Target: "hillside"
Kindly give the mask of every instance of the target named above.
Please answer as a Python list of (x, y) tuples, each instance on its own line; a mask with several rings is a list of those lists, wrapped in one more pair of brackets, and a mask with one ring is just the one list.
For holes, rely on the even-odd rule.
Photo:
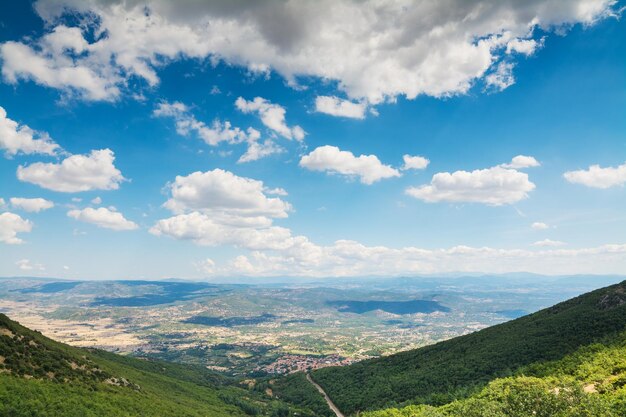
[(458, 400), (440, 407), (413, 405), (401, 408), (393, 408), (363, 413), (362, 417), (523, 417), (531, 416), (560, 417), (578, 417), (587, 416), (618, 417), (626, 415), (626, 332), (622, 332), (609, 343), (588, 345), (558, 361), (536, 364), (521, 369), (512, 377), (495, 379), (479, 392), (469, 398)]
[(314, 379), (322, 386), (336, 405), (347, 415), (362, 410), (380, 409), (404, 403), (421, 403), (437, 405), (449, 403), (456, 399), (467, 397), (477, 392), (494, 379), (512, 375), (522, 367), (560, 359), (575, 352), (582, 347), (601, 341), (607, 343), (614, 341), (626, 327), (626, 281), (618, 284), (591, 292), (530, 315), (468, 335), (456, 338), (419, 349), (381, 358), (365, 361), (343, 368), (336, 367), (317, 370), (313, 374)]
[(78, 349), (53, 341), (10, 320), (7, 316), (0, 314), (0, 415), (21, 416), (213, 416), (238, 416), (253, 415), (288, 416), (297, 412), (301, 417), (314, 414), (305, 410), (296, 410), (281, 402), (269, 399), (263, 394), (243, 389), (227, 380), (204, 369), (168, 363), (140, 360), (95, 350)]

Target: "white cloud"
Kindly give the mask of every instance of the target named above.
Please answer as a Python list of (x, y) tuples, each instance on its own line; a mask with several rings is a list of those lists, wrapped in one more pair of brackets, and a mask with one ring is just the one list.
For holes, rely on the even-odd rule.
[(20, 270), (32, 270), (33, 268), (34, 267), (30, 264), (30, 260), (27, 259), (24, 259), (17, 261), (16, 264)]
[(408, 187), (405, 194), (430, 203), (439, 202), (457, 202), (482, 203), (495, 206), (515, 203), (528, 197), (528, 193), (535, 188), (535, 184), (530, 181), (527, 174), (513, 169), (499, 166), (471, 171), (456, 171), (452, 173), (446, 172), (437, 173), (432, 178), (430, 184), (417, 187)]
[(253, 218), (263, 217), (280, 218), (287, 217), (291, 208), (290, 204), (276, 197), (269, 197), (265, 194), (266, 190), (262, 181), (237, 176), (231, 172), (218, 169), (205, 172), (195, 172), (187, 176), (177, 176), (175, 180), (169, 187), (171, 198), (163, 205), (176, 214), (198, 211), (215, 216), (226, 217), (231, 216)]
[[(391, 248), (383, 246), (367, 246), (355, 241), (341, 240), (326, 246), (317, 245), (304, 236), (295, 234), (287, 228), (274, 225), (273, 221), (287, 216), (292, 206), (278, 198), (272, 199), (268, 195), (285, 195), (284, 190), (267, 188), (262, 182), (237, 176), (227, 171), (216, 170), (203, 173), (197, 172), (185, 177), (179, 177), (169, 186), (171, 197), (164, 206), (174, 212), (174, 216), (158, 221), (149, 231), (156, 236), (164, 235), (206, 246), (231, 245), (249, 253), (240, 254), (231, 260), (220, 264), (211, 259), (197, 263), (196, 268), (204, 275), (221, 276), (238, 275), (263, 276), (400, 276), (447, 272), (489, 272), (496, 273), (520, 271), (557, 274), (582, 273), (615, 273), (626, 269), (626, 244), (612, 244), (591, 248), (569, 249), (501, 249), (486, 247), (457, 246), (443, 249), (428, 249), (416, 247)], [(494, 167), (506, 171), (503, 167)]]
[(534, 222), (533, 224), (532, 222), (531, 228), (534, 230), (544, 230), (549, 228), (549, 225), (545, 223), (541, 222)]
[(280, 250), (289, 247), (293, 239), (289, 229), (265, 224), (254, 223), (246, 224), (239, 222), (233, 224), (225, 220), (197, 212), (192, 212), (188, 214), (183, 214), (160, 220), (150, 229), (151, 233), (158, 236), (165, 235), (181, 240), (190, 240), (200, 245), (207, 246), (232, 245), (238, 247), (256, 250)]
[(18, 215), (10, 212), (0, 213), (0, 242), (3, 242), (7, 244), (20, 244), (24, 241), (17, 236), (18, 233), (27, 233), (32, 230), (33, 224), (31, 221), (24, 219)]
[[(158, 221), (149, 231), (156, 236), (164, 235), (206, 246), (231, 245), (248, 252), (237, 256), (229, 261), (219, 264), (211, 259), (197, 263), (196, 268), (204, 275), (221, 276), (238, 275), (261, 276), (397, 276), (449, 272), (489, 272), (496, 273), (522, 271), (556, 274), (583, 273), (615, 273), (626, 269), (626, 244), (613, 244), (590, 248), (568, 249), (501, 249), (486, 247), (457, 246), (443, 249), (430, 249), (415, 247), (390, 248), (383, 246), (367, 246), (355, 241), (340, 240), (323, 247), (312, 242), (305, 236), (293, 234), (288, 228), (273, 225), (273, 220), (287, 215), (287, 203), (281, 201), (269, 203), (267, 194), (283, 194), (283, 192), (266, 188), (260, 181), (239, 177), (225, 171), (216, 170), (205, 173), (195, 173), (187, 177), (178, 177), (170, 187), (172, 196), (165, 205), (176, 215)], [(255, 195), (252, 202), (243, 196)]]
[(301, 276), (324, 277), (359, 276), (406, 276), (423, 274), (477, 272), (501, 273), (522, 271), (546, 274), (601, 273), (622, 273), (626, 264), (626, 244), (609, 244), (590, 248), (568, 249), (555, 248), (534, 250), (459, 246), (440, 249), (427, 249), (415, 247), (392, 248), (381, 246), (367, 246), (355, 241), (340, 240), (329, 246), (318, 246), (305, 240), (284, 249), (276, 251), (253, 250), (249, 254), (237, 256), (225, 264), (212, 265), (212, 271), (205, 271), (205, 275), (226, 276)]
[(77, 192), (93, 190), (114, 190), (119, 188), (119, 183), (125, 180), (121, 173), (114, 165), (115, 155), (110, 149), (94, 150), (88, 155), (73, 155), (66, 158), (60, 163), (43, 163), (39, 162), (26, 166), (18, 166), (17, 175), (19, 180), (35, 184), (47, 189), (60, 192)]
[(33, 270), (41, 271), (45, 271), (45, 267), (43, 265), (36, 263), (38, 264), (32, 264), (30, 260), (28, 259), (22, 259), (18, 261), (17, 260), (16, 264), (20, 270), (25, 271), (35, 271)]
[(566, 243), (561, 241), (557, 241), (549, 239), (542, 239), (544, 240), (537, 241), (532, 244), (533, 246), (544, 247), (556, 247), (566, 245)]
[(189, 108), (182, 103), (178, 102), (171, 103), (163, 102), (158, 105), (153, 114), (158, 117), (171, 117), (175, 119), (177, 132), (181, 135), (186, 136), (193, 131), (208, 145), (215, 146), (223, 142), (234, 144), (251, 141), (255, 141), (260, 138), (260, 134), (257, 130), (250, 128), (245, 131), (237, 127), (233, 127), (229, 121), (223, 122), (215, 120), (210, 127), (203, 122), (199, 121), (189, 112)]
[(177, 215), (160, 220), (150, 229), (150, 233), (158, 236), (165, 235), (182, 240), (190, 240), (198, 244), (207, 246), (228, 245), (257, 250), (278, 250), (293, 245), (294, 240), (289, 229), (273, 226), (273, 220), (287, 217), (292, 206), (278, 197), (269, 197), (269, 195), (286, 196), (286, 191), (280, 188), (266, 188), (261, 181), (237, 176), (231, 172), (216, 169), (208, 172), (196, 172), (184, 177), (179, 175), (169, 187), (171, 198), (163, 205)]
[(564, 178), (571, 183), (581, 184), (588, 187), (604, 189), (617, 186), (623, 186), (626, 182), (626, 163), (625, 163), (616, 167), (608, 167), (604, 168), (597, 165), (592, 165), (586, 170), (569, 171), (563, 174)]
[(118, 231), (134, 230), (138, 228), (137, 224), (128, 220), (120, 213), (110, 208), (101, 207), (99, 208), (93, 208), (89, 207), (81, 210), (76, 209), (68, 211), (67, 216), (80, 221), (96, 225), (97, 227), (110, 229)]
[(512, 158), (512, 162), (505, 164), (500, 165), (505, 168), (520, 169), (540, 166), (540, 163), (532, 156), (519, 155)]
[(502, 91), (515, 83), (515, 79), (513, 74), (514, 64), (510, 62), (502, 61), (496, 66), (492, 72), (488, 73), (485, 77), (485, 84), (489, 87), (491, 87), (497, 91)]
[(28, 212), (38, 212), (49, 209), (54, 207), (54, 202), (41, 198), (19, 198), (15, 197), (10, 199), (11, 205), (15, 208), (21, 209)]
[(419, 156), (403, 155), (404, 164), (402, 168), (404, 170), (408, 170), (412, 169), (419, 170), (425, 169), (429, 165), (430, 161), (426, 158)]
[(284, 151), (270, 139), (260, 142), (261, 135), (259, 131), (249, 126), (245, 131), (237, 127), (233, 127), (229, 121), (222, 122), (218, 120), (214, 120), (210, 126), (201, 121), (198, 121), (190, 112), (188, 107), (182, 103), (178, 102), (171, 103), (163, 102), (158, 105), (153, 114), (158, 117), (171, 117), (175, 120), (177, 132), (181, 135), (186, 136), (194, 132), (206, 143), (211, 146), (217, 146), (222, 143), (234, 144), (247, 143), (248, 147), (247, 151), (239, 158), (238, 162), (242, 163), (254, 161)]
[(302, 156), (299, 164), (304, 168), (315, 171), (322, 171), (339, 174), (347, 176), (358, 176), (363, 184), (370, 185), (382, 179), (394, 177), (400, 177), (401, 173), (396, 169), (390, 166), (382, 164), (376, 155), (361, 155), (357, 157), (349, 151), (342, 151), (338, 147), (326, 145), (317, 148), (307, 155)]
[(98, 205), (100, 205), (102, 203), (102, 199), (98, 196), (99, 197), (96, 197), (91, 200), (91, 204)]
[(288, 192), (284, 189), (279, 187), (277, 188), (265, 188), (264, 191), (265, 193), (270, 195), (287, 196), (288, 194)]
[[(614, 13), (614, 0), (532, 0), (521, 2), (448, 0), (437, 2), (420, 2), (328, 0), (309, 2), (188, 2), (174, 5), (166, 0), (120, 2), (116, 1), (40, 0), (35, 8), (51, 30), (39, 39), (0, 44), (4, 79), (13, 84), (21, 79), (30, 79), (39, 84), (75, 93), (92, 100), (113, 100), (129, 87), (129, 78), (143, 79), (151, 87), (159, 83), (157, 69), (168, 62), (185, 58), (209, 58), (247, 67), (250, 71), (267, 73), (272, 68), (293, 85), (298, 85), (298, 78), (312, 77), (333, 82), (351, 98), (377, 103), (402, 95), (410, 99), (422, 94), (439, 97), (466, 93), (473, 84), (500, 66), (503, 58), (514, 59), (513, 51), (527, 56), (537, 49), (536, 33), (555, 31), (565, 33), (570, 26), (579, 23), (589, 25)], [(96, 33), (96, 41), (86, 42), (87, 33)], [(513, 82), (500, 77), (497, 82), (501, 85)]]
[[(122, 82), (122, 78), (114, 74), (114, 69), (103, 63), (99, 63), (90, 68), (88, 63), (81, 64), (81, 59), (73, 60), (67, 56), (71, 49), (66, 47), (61, 51), (56, 50), (47, 45), (47, 37), (55, 33), (52, 32), (41, 39), (34, 47), (18, 42), (7, 42), (0, 45), (0, 55), (3, 59), (2, 74), (7, 82), (14, 84), (21, 80), (32, 80), (39, 84), (77, 94), (89, 100), (113, 100), (121, 93), (117, 84)], [(54, 31), (65, 30), (63, 26), (57, 26)], [(96, 71), (100, 71), (99, 75)]]
[(249, 143), (248, 148), (244, 154), (238, 159), (237, 163), (242, 163), (254, 161), (275, 154), (281, 153), (285, 150), (276, 144), (270, 139), (267, 139), (263, 142), (257, 141), (253, 141)]
[(538, 41), (533, 39), (513, 39), (507, 43), (506, 50), (506, 54), (517, 53), (522, 54), (528, 56), (532, 55), (537, 49), (543, 45), (543, 38)]
[(210, 275), (214, 272), (216, 263), (212, 260), (213, 259), (207, 258), (203, 260), (195, 263), (194, 266), (201, 272), (205, 274)]
[(363, 102), (353, 102), (349, 100), (341, 99), (335, 96), (317, 96), (315, 100), (315, 108), (316, 112), (324, 113), (329, 115), (349, 118), (364, 119), (367, 108), (367, 104)]
[(40, 154), (53, 155), (61, 148), (45, 133), (37, 132), (25, 125), (21, 125), (7, 117), (7, 114), (4, 108), (0, 106), (0, 149), (4, 150), (6, 156), (11, 157), (20, 153), (27, 154)]
[(285, 116), (286, 112), (285, 108), (277, 104), (274, 104), (261, 97), (255, 97), (254, 100), (249, 101), (239, 97), (235, 103), (237, 109), (244, 113), (256, 113), (266, 127), (283, 137), (287, 139), (294, 139), (298, 141), (302, 141), (306, 134), (302, 128), (297, 125), (290, 127), (286, 124)]

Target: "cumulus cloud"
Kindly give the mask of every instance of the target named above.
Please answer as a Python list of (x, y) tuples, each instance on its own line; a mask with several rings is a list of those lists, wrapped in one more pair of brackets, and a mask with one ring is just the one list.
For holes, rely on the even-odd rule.
[(171, 196), (163, 206), (173, 212), (175, 216), (160, 220), (150, 229), (150, 233), (158, 236), (165, 235), (182, 240), (190, 240), (198, 244), (207, 246), (230, 245), (250, 249), (283, 249), (291, 244), (293, 238), (289, 229), (273, 226), (273, 220), (287, 217), (292, 208), (290, 204), (278, 197), (271, 197), (271, 195), (283, 196), (287, 194), (285, 190), (278, 188), (266, 188), (261, 181), (238, 176), (228, 171), (217, 169), (206, 172), (196, 172), (186, 176), (178, 176), (168, 188)]
[(289, 194), (288, 193), (285, 189), (278, 187), (276, 188), (265, 188), (264, 191), (266, 194), (271, 195), (286, 196)]
[(38, 212), (49, 209), (54, 207), (54, 202), (41, 198), (22, 198), (14, 197), (10, 199), (10, 203), (14, 208), (21, 209), (28, 212)]
[(153, 114), (158, 117), (170, 117), (175, 119), (176, 129), (179, 134), (185, 136), (190, 134), (190, 132), (195, 132), (208, 145), (215, 146), (223, 142), (234, 144), (250, 141), (255, 141), (260, 138), (260, 134), (257, 130), (250, 128), (245, 131), (237, 127), (233, 127), (229, 121), (222, 122), (216, 119), (209, 127), (203, 122), (199, 121), (189, 112), (189, 108), (182, 103), (178, 102), (171, 103), (163, 102), (158, 105)]
[(512, 158), (511, 162), (506, 164), (500, 165), (505, 168), (520, 169), (540, 166), (540, 163), (532, 156), (519, 155)]
[(11, 157), (20, 154), (40, 154), (53, 155), (61, 148), (45, 133), (37, 132), (25, 125), (21, 125), (15, 121), (8, 118), (5, 108), (0, 106), (0, 149), (3, 149), (7, 157)]
[(334, 116), (359, 119), (365, 118), (365, 113), (367, 109), (367, 104), (363, 102), (353, 102), (349, 100), (341, 99), (335, 96), (318, 96), (315, 100), (315, 111), (318, 112)]
[(260, 217), (282, 218), (287, 217), (292, 205), (276, 197), (267, 197), (266, 189), (262, 181), (237, 176), (231, 172), (219, 169), (205, 172), (195, 172), (187, 176), (177, 176), (169, 188), (172, 197), (163, 205), (176, 214), (188, 212), (198, 211), (213, 215), (247, 217), (251, 218)]
[(18, 166), (17, 175), (19, 180), (35, 184), (47, 189), (60, 192), (79, 192), (93, 190), (116, 190), (124, 179), (121, 173), (114, 165), (115, 155), (110, 149), (94, 150), (88, 155), (73, 155), (66, 158), (60, 163), (43, 163), (39, 162), (26, 166)]
[(544, 239), (544, 240), (537, 241), (532, 244), (533, 246), (544, 247), (556, 247), (566, 245), (566, 243), (565, 242), (548, 239)]
[(367, 246), (355, 241), (340, 240), (328, 246), (319, 246), (305, 240), (286, 249), (278, 251), (267, 251), (255, 250), (245, 255), (239, 255), (222, 265), (212, 265), (211, 271), (205, 271), (205, 275), (228, 276), (307, 276), (320, 277), (361, 276), (405, 276), (421, 274), (475, 272), (505, 273), (523, 271), (546, 274), (599, 273), (619, 273), (626, 265), (626, 244), (609, 244), (590, 248), (568, 249), (554, 248), (534, 250), (460, 246), (438, 249), (428, 249), (416, 247), (391, 248), (383, 246)]
[(514, 39), (508, 42), (506, 48), (506, 53), (508, 54), (517, 53), (528, 56), (534, 54), (537, 49), (543, 45), (544, 38), (539, 40), (529, 39)]
[(306, 133), (300, 126), (296, 125), (291, 127), (287, 125), (285, 117), (286, 113), (286, 109), (278, 104), (274, 104), (261, 97), (255, 97), (253, 100), (249, 101), (239, 97), (235, 103), (236, 108), (243, 113), (256, 113), (265, 126), (277, 134), (287, 139), (294, 139), (298, 141), (302, 141)]
[(120, 92), (118, 85), (123, 81), (122, 77), (116, 74), (113, 68), (109, 68), (107, 64), (103, 62), (92, 64), (71, 59), (68, 55), (75, 52), (84, 52), (69, 46), (59, 49), (51, 46), (48, 40), (58, 32), (67, 32), (71, 30), (74, 34), (84, 40), (83, 36), (78, 28), (68, 28), (62, 25), (56, 27), (53, 32), (46, 35), (33, 45), (10, 41), (0, 44), (0, 55), (3, 59), (2, 74), (7, 82), (14, 84), (21, 80), (32, 80), (41, 85), (63, 90), (70, 94), (75, 93), (86, 99), (95, 100), (112, 100), (118, 97)]
[(541, 222), (535, 222), (531, 224), (531, 228), (534, 230), (544, 230), (549, 228), (549, 225), (545, 223)]
[(382, 164), (376, 155), (364, 155), (356, 156), (348, 151), (343, 151), (334, 146), (326, 145), (317, 148), (307, 155), (303, 156), (300, 161), (300, 166), (313, 171), (320, 171), (352, 177), (359, 177), (361, 183), (369, 185), (382, 179), (401, 176), (400, 172), (391, 166)]
[(247, 249), (260, 250), (280, 250), (285, 249), (292, 245), (293, 238), (289, 229), (261, 224), (244, 224), (240, 222), (235, 224), (197, 212), (188, 213), (160, 220), (149, 230), (156, 235), (166, 235), (181, 240), (190, 240), (200, 245), (208, 246), (231, 245)]
[(237, 162), (240, 163), (255, 161), (274, 154), (282, 153), (285, 150), (269, 139), (264, 140), (266, 141), (254, 141), (250, 142), (246, 151), (238, 160)]
[(7, 244), (20, 244), (24, 241), (16, 235), (19, 233), (27, 233), (32, 230), (33, 224), (31, 221), (24, 219), (18, 215), (10, 212), (0, 213), (0, 242), (3, 242)]
[(137, 224), (127, 219), (120, 213), (112, 209), (103, 207), (97, 208), (89, 207), (81, 210), (77, 209), (68, 211), (67, 216), (80, 221), (96, 225), (97, 227), (110, 229), (118, 231), (134, 230), (138, 228)]
[(190, 112), (189, 108), (184, 104), (180, 102), (169, 103), (167, 102), (161, 102), (154, 111), (153, 115), (157, 117), (172, 117), (175, 121), (177, 132), (181, 135), (186, 136), (193, 132), (197, 134), (204, 142), (211, 146), (217, 146), (222, 143), (234, 144), (247, 143), (248, 147), (247, 151), (239, 158), (238, 162), (241, 163), (254, 161), (270, 155), (282, 152), (282, 148), (275, 144), (272, 140), (268, 139), (262, 142), (260, 141), (261, 135), (259, 131), (249, 126), (245, 131), (237, 127), (233, 127), (229, 121), (214, 120), (210, 126), (196, 119)]
[(563, 174), (564, 177), (568, 182), (578, 184), (584, 185), (588, 187), (605, 189), (626, 184), (626, 163), (625, 163), (616, 167), (601, 167), (598, 165), (592, 165), (586, 170), (569, 171)]
[(540, 273), (614, 273), (626, 267), (626, 244), (613, 244), (590, 248), (568, 249), (555, 248), (543, 249), (502, 249), (487, 247), (456, 246), (442, 249), (429, 249), (409, 246), (398, 248), (365, 245), (352, 240), (340, 240), (325, 246), (314, 243), (305, 236), (295, 234), (287, 228), (274, 225), (272, 221), (288, 215), (288, 203), (281, 200), (270, 202), (270, 194), (283, 195), (285, 191), (267, 188), (261, 181), (236, 176), (228, 171), (215, 170), (177, 178), (169, 187), (171, 197), (164, 205), (176, 215), (157, 221), (150, 231), (154, 235), (192, 241), (196, 244), (208, 246), (231, 245), (247, 252), (220, 264), (211, 259), (197, 263), (195, 267), (205, 275), (220, 276), (238, 275), (261, 276), (400, 276), (447, 272), (502, 272), (525, 271)]
[(20, 270), (25, 271), (44, 271), (45, 267), (42, 265), (38, 263), (34, 264), (28, 259), (22, 259), (18, 261), (17, 260), (16, 264)]
[(528, 193), (535, 189), (535, 184), (530, 181), (527, 174), (501, 165), (489, 168), (476, 170), (470, 172), (461, 170), (452, 173), (446, 172), (437, 173), (432, 178), (430, 184), (417, 187), (410, 187), (405, 190), (406, 194), (429, 203), (442, 202), (453, 202), (482, 203), (495, 206), (515, 203), (528, 197)]
[(412, 170), (410, 169), (420, 170), (424, 169), (429, 165), (430, 161), (426, 158), (419, 156), (403, 155), (404, 164), (402, 168), (404, 170)]
[(497, 91), (502, 91), (515, 83), (515, 79), (513, 74), (514, 64), (510, 62), (502, 61), (494, 68), (492, 72), (488, 73), (485, 77), (485, 82), (486, 86), (493, 89)]
[(203, 260), (195, 263), (194, 265), (197, 269), (205, 274), (211, 275), (214, 272), (216, 263), (212, 260), (213, 259), (207, 258)]
[(466, 93), (476, 81), (484, 79), (487, 74), (496, 74), (488, 82), (501, 88), (514, 82), (507, 66), (516, 54), (531, 55), (538, 47), (537, 33), (556, 31), (564, 34), (573, 24), (589, 25), (614, 13), (615, 0), (534, 0), (521, 2), (486, 0), (478, 1), (448, 0), (437, 2), (420, 2), (329, 0), (306, 2), (186, 2), (174, 5), (167, 0), (135, 1), (116, 1), (40, 0), (35, 7), (50, 30), (38, 39), (6, 42), (0, 45), (4, 79), (13, 84), (23, 79), (79, 95), (89, 100), (114, 100), (126, 89), (130, 78), (144, 80), (149, 87), (159, 83), (157, 71), (165, 63), (184, 58), (212, 58), (243, 66), (254, 72), (277, 71), (293, 86), (310, 77), (332, 81), (351, 98), (376, 103), (404, 96), (410, 99), (422, 94), (439, 97)]

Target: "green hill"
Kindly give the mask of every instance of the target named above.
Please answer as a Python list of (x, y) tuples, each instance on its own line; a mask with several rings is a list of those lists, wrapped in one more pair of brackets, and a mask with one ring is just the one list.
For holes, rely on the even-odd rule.
[(591, 292), (522, 318), (430, 346), (382, 358), (365, 361), (346, 367), (323, 368), (314, 372), (313, 377), (326, 391), (335, 404), (346, 414), (352, 414), (358, 411), (380, 409), (406, 403), (419, 403), (437, 405), (446, 404), (458, 399), (468, 397), (478, 392), (492, 380), (513, 375), (523, 367), (558, 360), (596, 342), (607, 344), (615, 342), (626, 328), (626, 281), (616, 285)]
[(0, 416), (209, 416), (213, 417), (257, 415), (282, 416), (296, 415), (305, 416), (314, 414), (305, 410), (297, 410), (257, 392), (243, 389), (232, 382), (204, 369), (169, 363), (141, 360), (117, 355), (101, 351), (75, 348), (53, 341), (12, 321), (0, 313)]
[(602, 344), (593, 344), (584, 347), (558, 361), (534, 364), (520, 369), (513, 377), (495, 379), (479, 392), (466, 399), (461, 399), (440, 407), (413, 405), (401, 408), (390, 408), (361, 414), (362, 417), (530, 417), (620, 417), (626, 415), (626, 332), (622, 332), (610, 342)]

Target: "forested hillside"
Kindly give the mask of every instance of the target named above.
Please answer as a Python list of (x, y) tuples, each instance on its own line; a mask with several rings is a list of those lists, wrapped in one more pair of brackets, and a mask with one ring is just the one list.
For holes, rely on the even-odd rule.
[(560, 360), (546, 363), (536, 364), (520, 369), (514, 377), (495, 379), (478, 393), (470, 397), (439, 407), (416, 405), (363, 413), (361, 417), (525, 417), (529, 416), (548, 417), (620, 417), (626, 415), (626, 332), (622, 332), (610, 342), (586, 346)]
[(335, 404), (347, 415), (358, 411), (380, 409), (404, 403), (418, 403), (441, 405), (475, 394), (495, 378), (511, 376), (523, 367), (548, 361), (558, 360), (584, 346), (603, 341), (613, 341), (626, 327), (626, 282), (591, 292), (522, 318), (437, 344), (387, 357), (365, 361), (350, 366), (320, 369), (313, 373), (313, 377), (326, 391)]
[(280, 378), (270, 378), (257, 384), (257, 389), (270, 389), (276, 397), (293, 404), (297, 404), (302, 407), (311, 410), (319, 417), (335, 417), (335, 415), (328, 406), (322, 395), (317, 390), (307, 379), (305, 373), (301, 372), (297, 372)]
[(51, 340), (12, 321), (0, 313), (0, 415), (5, 416), (210, 416), (239, 416), (252, 415), (287, 416), (291, 415), (314, 416), (313, 412), (295, 409), (282, 402), (269, 399), (263, 394), (240, 388), (236, 384), (202, 368), (175, 364), (134, 359), (100, 351), (74, 348)]

